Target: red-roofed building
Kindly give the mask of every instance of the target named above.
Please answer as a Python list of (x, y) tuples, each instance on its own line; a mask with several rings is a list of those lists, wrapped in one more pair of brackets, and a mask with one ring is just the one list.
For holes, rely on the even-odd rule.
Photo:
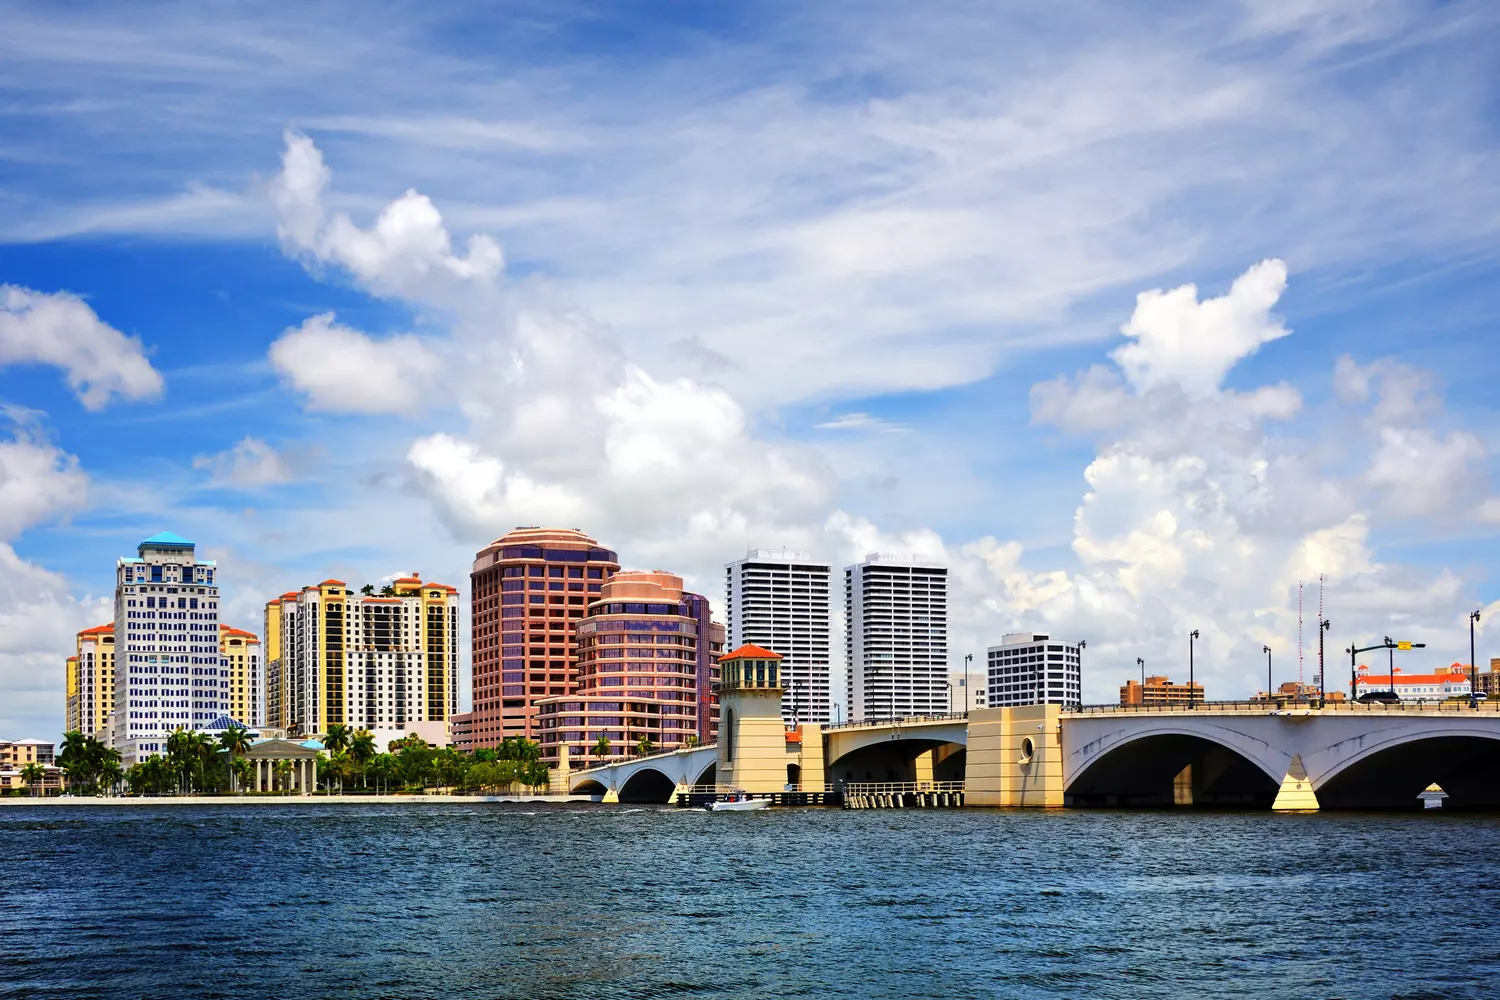
[(1418, 674), (1407, 674), (1397, 665), (1393, 674), (1389, 671), (1374, 673), (1368, 665), (1359, 665), (1355, 684), (1356, 698), (1373, 693), (1394, 691), (1403, 702), (1439, 702), (1455, 698), (1466, 698), (1470, 695), (1471, 685), (1468, 665), (1456, 662), (1449, 666), (1436, 668), (1432, 673)]

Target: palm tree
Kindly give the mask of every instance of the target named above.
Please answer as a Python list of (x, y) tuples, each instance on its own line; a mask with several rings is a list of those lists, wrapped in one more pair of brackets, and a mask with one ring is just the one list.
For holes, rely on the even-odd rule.
[(57, 764), (65, 770), (70, 790), (76, 785), (88, 785), (92, 777), (93, 765), (90, 743), (97, 742), (75, 730), (65, 733), (61, 751), (57, 758)]
[(654, 745), (648, 734), (643, 733), (640, 737), (636, 747), (636, 751), (639, 756), (645, 756), (651, 754), (654, 749)]
[(231, 757), (230, 768), (242, 789), (254, 781), (255, 767), (248, 759), (241, 757)]
[(596, 760), (602, 763), (604, 759), (610, 755), (611, 751), (611, 744), (607, 736), (601, 734), (592, 749)]
[(21, 779), (25, 782), (33, 797), (37, 796), (44, 792), (43, 784), (46, 773), (45, 767), (39, 763), (33, 762), (27, 764), (19, 770)]
[(293, 770), (293, 766), (289, 760), (279, 760), (274, 763), (273, 770), (277, 785), (283, 788), (283, 790), (289, 790), (289, 780)]
[(359, 763), (361, 770), (361, 786), (367, 787), (368, 781), (366, 771), (369, 762), (376, 754), (376, 744), (374, 735), (365, 729), (361, 728), (353, 733), (349, 741), (349, 751), (354, 760)]
[(183, 728), (178, 728), (167, 737), (166, 749), (169, 760), (178, 773), (179, 794), (186, 794), (185, 784), (190, 776), (190, 761), (196, 748), (192, 744), (191, 734)]
[(247, 730), (243, 727), (236, 725), (232, 725), (221, 734), (219, 741), (219, 748), (227, 753), (226, 767), (229, 774), (231, 791), (235, 790), (235, 779), (238, 772), (235, 765), (239, 754), (243, 754), (249, 749), (250, 743)]
[(121, 766), (119, 752), (111, 749), (109, 753), (113, 755), (113, 759), (104, 761), (100, 769), (98, 779), (99, 783), (106, 789), (116, 789), (125, 776)]

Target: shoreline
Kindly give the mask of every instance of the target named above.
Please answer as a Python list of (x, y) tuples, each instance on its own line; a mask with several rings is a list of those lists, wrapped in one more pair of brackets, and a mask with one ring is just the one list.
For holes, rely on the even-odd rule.
[(599, 803), (602, 795), (381, 795), (359, 796), (340, 795), (320, 796), (264, 796), (221, 796), (99, 797), (0, 797), (0, 807), (121, 807), (171, 805), (298, 805), (321, 804), (353, 805), (384, 804), (558, 804)]

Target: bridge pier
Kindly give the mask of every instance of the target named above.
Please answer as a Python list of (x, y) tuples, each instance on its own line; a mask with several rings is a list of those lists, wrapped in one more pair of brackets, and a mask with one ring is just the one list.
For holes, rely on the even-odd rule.
[(1320, 805), (1299, 753), (1293, 756), (1272, 807), (1273, 811), (1319, 811)]

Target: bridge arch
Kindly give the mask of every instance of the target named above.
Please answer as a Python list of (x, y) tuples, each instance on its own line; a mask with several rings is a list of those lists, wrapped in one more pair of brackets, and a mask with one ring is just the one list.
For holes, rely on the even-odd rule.
[(952, 781), (965, 779), (966, 743), (943, 738), (939, 735), (925, 734), (878, 740), (864, 740), (851, 747), (841, 747), (839, 755), (826, 766), (829, 782), (902, 782), (924, 780)]
[(605, 795), (609, 789), (601, 782), (590, 777), (579, 782), (569, 790), (569, 794), (586, 795)]
[(676, 782), (664, 772), (654, 767), (642, 767), (633, 771), (626, 779), (619, 789), (618, 795), (621, 803), (645, 803), (662, 804), (669, 803), (676, 788)]
[(1417, 809), (1419, 793), (1433, 782), (1448, 792), (1447, 808), (1500, 809), (1500, 731), (1478, 727), (1450, 726), (1410, 730), (1360, 742), (1359, 749), (1314, 778), (1314, 789), (1322, 809)]
[(1068, 761), (1070, 772), (1064, 785), (1064, 802), (1076, 806), (1156, 806), (1189, 805), (1267, 808), (1273, 803), (1285, 771), (1269, 761), (1269, 744), (1220, 727), (1153, 720), (1154, 724), (1131, 731), (1112, 733), (1085, 746)]

